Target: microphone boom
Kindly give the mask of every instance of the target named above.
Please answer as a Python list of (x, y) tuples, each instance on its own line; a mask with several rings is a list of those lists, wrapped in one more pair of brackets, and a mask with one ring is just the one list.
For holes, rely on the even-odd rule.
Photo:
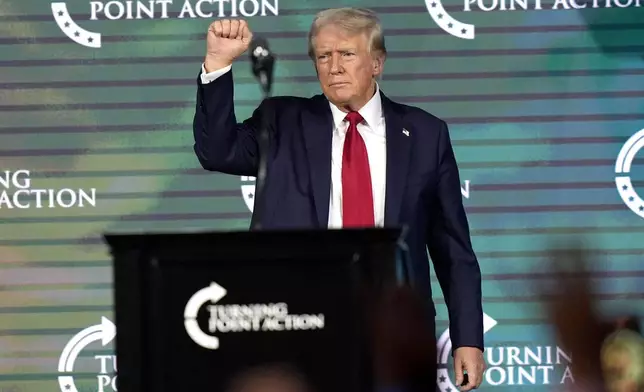
[[(253, 213), (251, 223), (251, 230), (262, 229), (261, 222), (263, 212), (263, 195), (264, 187), (267, 175), (268, 163), (268, 156), (270, 149), (270, 136), (268, 130), (267, 112), (266, 105), (260, 105), (265, 107), (261, 117), (261, 122), (258, 137), (258, 143), (259, 157), (256, 181)], [(273, 77), (273, 70), (275, 62), (275, 57), (270, 50), (267, 39), (261, 37), (256, 37), (251, 43), (250, 57), (253, 75), (258, 79), (264, 95), (263, 104), (270, 96)]]

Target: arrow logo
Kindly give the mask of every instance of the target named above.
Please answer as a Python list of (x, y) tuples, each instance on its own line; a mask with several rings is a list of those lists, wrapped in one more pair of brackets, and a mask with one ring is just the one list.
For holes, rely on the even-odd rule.
[(475, 39), (475, 26), (470, 24), (463, 23), (455, 19), (448, 14), (441, 2), (443, 0), (425, 0), (426, 7), (430, 15), (436, 24), (444, 31), (456, 37), (464, 39)]
[(188, 301), (184, 310), (184, 324), (186, 331), (193, 341), (202, 347), (213, 350), (219, 349), (219, 339), (205, 333), (200, 329), (197, 318), (200, 309), (206, 302), (216, 303), (227, 294), (226, 290), (215, 282), (211, 282), (209, 286), (197, 291)]
[[(73, 372), (75, 362), (78, 356), (83, 349), (90, 344), (96, 341), (101, 341), (102, 345), (105, 346), (112, 342), (116, 335), (116, 326), (108, 319), (102, 316), (100, 324), (94, 325), (84, 329), (75, 335), (67, 344), (63, 350), (59, 359), (58, 370), (60, 372), (68, 373)], [(74, 383), (73, 376), (59, 376), (58, 379), (61, 391), (68, 392), (78, 392)]]
[(625, 204), (636, 214), (644, 219), (644, 200), (639, 196), (632, 183), (630, 173), (632, 164), (636, 156), (644, 147), (644, 129), (642, 129), (628, 139), (619, 152), (615, 165), (615, 172), (616, 174), (615, 181), (618, 192)]
[(89, 31), (82, 28), (73, 21), (69, 13), (65, 2), (53, 2), (51, 6), (52, 13), (57, 24), (63, 33), (75, 42), (81, 45), (92, 48), (101, 48), (101, 34), (99, 33)]

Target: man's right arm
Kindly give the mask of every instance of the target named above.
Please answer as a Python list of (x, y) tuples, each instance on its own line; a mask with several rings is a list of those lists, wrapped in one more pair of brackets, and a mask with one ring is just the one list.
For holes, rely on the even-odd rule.
[(228, 174), (253, 176), (257, 174), (258, 160), (258, 151), (257, 134), (260, 128), (263, 106), (258, 107), (251, 117), (238, 124), (234, 108), (234, 91), (232, 62), (247, 49), (252, 36), (244, 21), (234, 21), (224, 20), (214, 22), (210, 27), (208, 33), (208, 51), (197, 82), (197, 97), (193, 124), (194, 150), (203, 168)]
[(261, 106), (255, 110), (252, 116), (241, 123), (237, 122), (234, 107), (234, 95), (233, 72), (230, 66), (208, 73), (203, 73), (203, 68), (199, 77), (197, 95), (197, 102), (193, 124), (194, 144), (194, 150), (201, 165), (204, 169), (228, 174), (252, 176), (257, 175), (258, 159), (258, 148), (257, 135), (260, 128)]

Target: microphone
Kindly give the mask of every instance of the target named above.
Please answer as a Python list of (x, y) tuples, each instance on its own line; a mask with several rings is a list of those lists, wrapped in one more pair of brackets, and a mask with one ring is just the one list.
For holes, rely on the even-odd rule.
[(265, 104), (270, 96), (272, 86), (275, 57), (270, 50), (267, 39), (260, 37), (255, 37), (251, 43), (250, 58), (253, 75), (258, 79), (264, 95), (263, 102), (264, 109), (261, 114), (260, 125), (258, 136), (258, 151), (259, 157), (256, 181), (253, 212), (251, 222), (251, 230), (261, 229), (261, 220), (263, 213), (263, 194), (267, 172), (270, 135), (268, 131), (268, 124), (267, 117), (270, 110)]
[(270, 50), (268, 42), (264, 37), (255, 37), (251, 44), (250, 56), (252, 69), (253, 74), (259, 81), (265, 96), (265, 98), (269, 96), (271, 91), (273, 76), (273, 70), (275, 62), (275, 57)]

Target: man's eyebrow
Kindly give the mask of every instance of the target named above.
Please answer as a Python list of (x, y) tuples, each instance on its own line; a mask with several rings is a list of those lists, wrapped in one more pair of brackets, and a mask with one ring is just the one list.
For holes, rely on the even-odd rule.
[(340, 48), (334, 48), (336, 49), (330, 48), (326, 48), (318, 49), (318, 53), (322, 53), (322, 54), (326, 53), (330, 53), (334, 51), (340, 52), (355, 51), (358, 49), (354, 47), (342, 47)]

